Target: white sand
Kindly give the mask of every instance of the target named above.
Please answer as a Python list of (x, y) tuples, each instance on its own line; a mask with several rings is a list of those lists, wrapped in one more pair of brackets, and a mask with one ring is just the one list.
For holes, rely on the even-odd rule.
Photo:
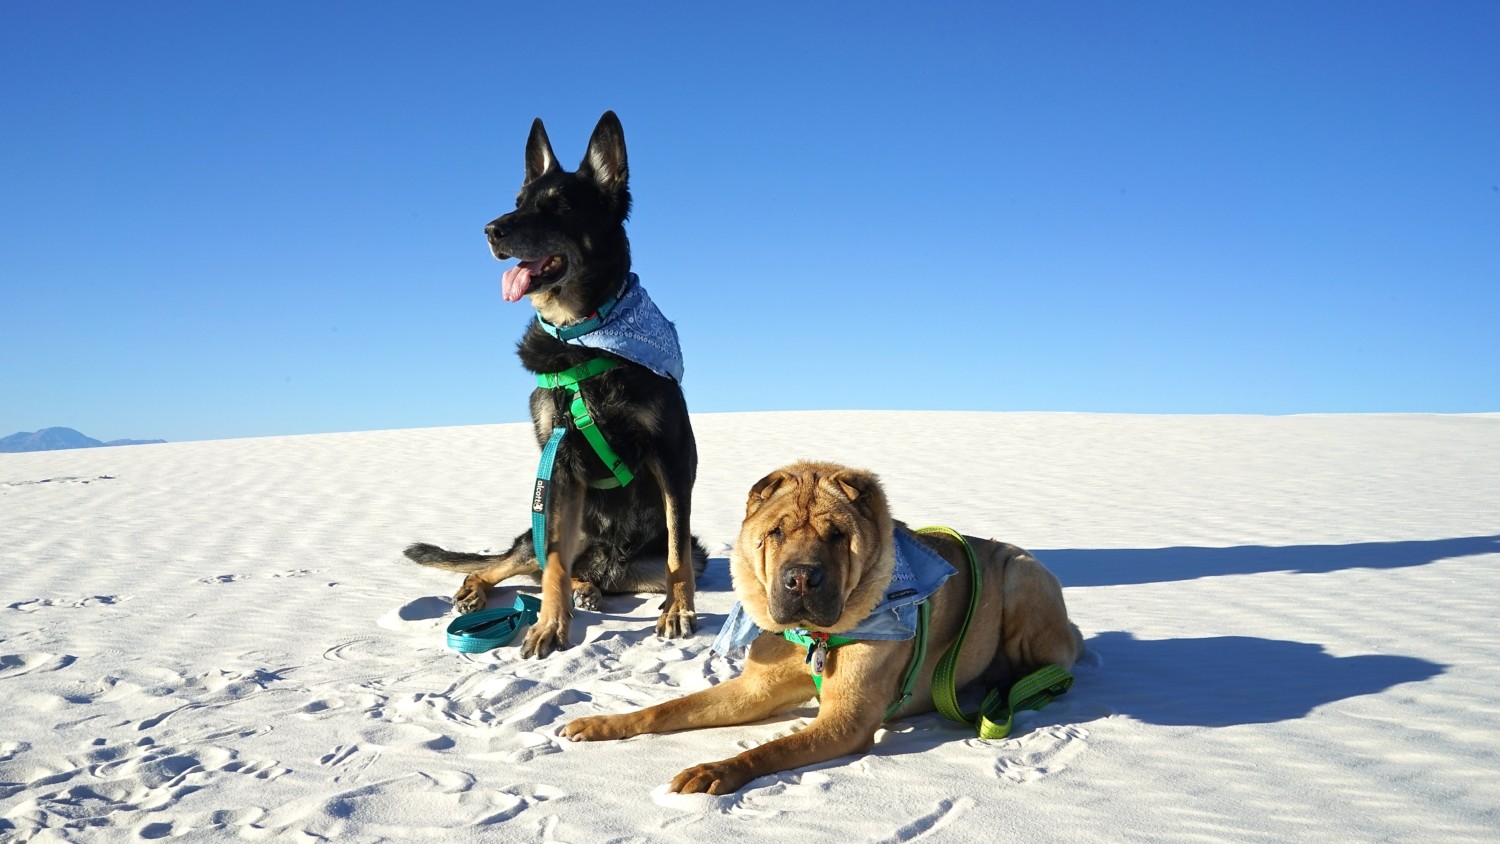
[[(505, 546), (523, 527), (536, 450), (526, 425), (509, 425), (194, 443), (0, 456), (0, 841), (238, 840), (435, 841), (1497, 841), (1500, 829), (1500, 415), (1216, 417), (859, 412), (706, 415), (695, 419), (702, 457), (693, 525), (717, 557), (698, 591), (702, 632), (685, 642), (654, 639), (655, 598), (619, 595), (574, 622), (574, 648), (543, 661), (518, 661), (515, 647), (471, 657), (445, 650), (442, 632), (458, 576), (406, 564), (398, 552), (411, 539), (471, 550)], [(552, 734), (567, 718), (655, 703), (730, 677), (735, 664), (705, 652), (732, 599), (723, 556), (754, 480), (795, 457), (830, 458), (880, 472), (900, 518), (996, 536), (1029, 547), (1063, 579), (1071, 612), (1089, 641), (1073, 692), (1041, 712), (1021, 714), (1014, 737), (987, 744), (932, 715), (890, 725), (871, 753), (758, 780), (733, 797), (669, 796), (662, 787), (677, 771), (802, 727), (814, 709), (765, 724), (595, 744), (564, 743)]]

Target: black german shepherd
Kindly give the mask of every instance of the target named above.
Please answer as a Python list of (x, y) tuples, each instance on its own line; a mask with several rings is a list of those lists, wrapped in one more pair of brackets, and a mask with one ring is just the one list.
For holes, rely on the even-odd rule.
[[(542, 657), (570, 645), (571, 592), (583, 609), (598, 610), (601, 592), (666, 592), (656, 632), (665, 637), (684, 637), (695, 631), (694, 577), (704, 569), (708, 554), (689, 532), (690, 504), (697, 466), (696, 444), (683, 394), (677, 381), (620, 355), (564, 342), (533, 321), (517, 346), (521, 364), (534, 373), (558, 373), (600, 356), (615, 360), (618, 366), (580, 382), (581, 394), (600, 432), (636, 477), (621, 488), (601, 489), (590, 484), (611, 477), (608, 469), (573, 422), (568, 390), (536, 388), (529, 403), (539, 445), (547, 442), (555, 426), (568, 428), (558, 447), (552, 476), (545, 569), (537, 564), (531, 530), (517, 537), (508, 552), (498, 555), (455, 553), (427, 544), (413, 544), (404, 553), (416, 563), (468, 574), (453, 600), (459, 612), (483, 609), (488, 588), (512, 576), (542, 572), (543, 604), (538, 621), (526, 633), (521, 655)], [(614, 112), (606, 112), (596, 125), (580, 168), (571, 173), (559, 167), (541, 120), (534, 120), (526, 148), (524, 181), (515, 208), (484, 227), (496, 259), (518, 258), (521, 263), (505, 273), (503, 294), (508, 302), (527, 296), (541, 318), (554, 327), (580, 326), (632, 283), (630, 250), (624, 226), (631, 204), (623, 129)]]

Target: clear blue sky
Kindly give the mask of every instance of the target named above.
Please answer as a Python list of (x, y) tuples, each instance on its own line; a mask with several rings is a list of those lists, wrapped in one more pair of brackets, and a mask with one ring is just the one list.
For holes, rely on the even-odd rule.
[(542, 116), (560, 157), (572, 167), (601, 111), (614, 108), (625, 125), (636, 204), (630, 228), (637, 273), (682, 334), (692, 410), (943, 409), (1198, 413), (1500, 411), (1500, 3), (1386, 2), (585, 3), (129, 3), (10, 1), (0, 5), (0, 434), (64, 424), (96, 437), (191, 439), (523, 421), (530, 384), (512, 351), (532, 311), (505, 301), (480, 228), (514, 202), (530, 120)]

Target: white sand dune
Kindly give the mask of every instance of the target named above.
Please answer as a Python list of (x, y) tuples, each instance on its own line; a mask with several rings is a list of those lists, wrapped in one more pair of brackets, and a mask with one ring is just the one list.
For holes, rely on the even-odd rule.
[[(687, 641), (654, 638), (656, 598), (618, 595), (575, 621), (573, 648), (543, 661), (519, 661), (515, 646), (472, 657), (445, 650), (442, 633), (458, 576), (406, 564), (399, 549), (414, 539), (465, 549), (504, 547), (523, 528), (536, 448), (525, 424), (379, 432), (0, 455), (0, 841), (119, 841), (139, 839), (334, 841), (1497, 841), (1500, 830), (1500, 416), (1393, 415), (1246, 417), (851, 412), (704, 415), (695, 418), (702, 456), (692, 523), (716, 556), (698, 594), (703, 631)], [(666, 795), (662, 786), (679, 770), (804, 726), (814, 708), (764, 724), (595, 744), (568, 744), (553, 733), (567, 718), (655, 703), (730, 677), (737, 666), (706, 651), (732, 600), (724, 557), (754, 480), (798, 456), (837, 460), (881, 473), (899, 517), (915, 524), (943, 523), (1028, 546), (1059, 575), (1089, 648), (1071, 693), (1044, 710), (1020, 715), (1012, 738), (985, 743), (932, 715), (890, 724), (870, 753), (757, 780), (733, 797)]]

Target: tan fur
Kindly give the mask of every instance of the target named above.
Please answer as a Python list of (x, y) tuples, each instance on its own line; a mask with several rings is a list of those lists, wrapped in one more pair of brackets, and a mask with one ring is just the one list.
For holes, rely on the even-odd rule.
[(696, 630), (696, 613), (694, 609), (695, 577), (692, 567), (690, 536), (674, 526), (689, 524), (690, 502), (671, 494), (659, 462), (653, 460), (647, 465), (663, 491), (665, 519), (668, 529), (667, 580), (666, 597), (655, 629), (659, 636), (670, 638), (686, 637)]
[[(753, 642), (743, 674), (709, 689), (633, 713), (579, 718), (565, 725), (561, 733), (574, 740), (618, 739), (641, 734), (748, 723), (794, 708), (815, 696), (803, 649), (781, 638), (779, 631), (799, 624), (775, 624), (766, 597), (777, 586), (782, 565), (817, 561), (842, 580), (844, 604), (837, 621), (822, 628), (834, 634), (857, 625), (882, 598), (894, 566), (894, 523), (878, 479), (871, 473), (828, 463), (800, 462), (771, 473), (752, 488), (731, 561), (735, 593), (751, 618), (767, 631)], [(672, 781), (673, 792), (722, 794), (735, 791), (754, 778), (868, 749), (898, 688), (915, 644), (910, 641), (854, 641), (827, 654), (819, 713), (809, 727), (724, 760), (688, 767)], [(1047, 663), (1069, 668), (1082, 651), (1081, 635), (1069, 621), (1059, 581), (1022, 548), (967, 536), (983, 572), (983, 593), (955, 672), (960, 687), (982, 677), (991, 684), (1006, 685)], [(933, 596), (929, 648), (912, 697), (896, 716), (932, 710), (931, 672), (958, 633), (967, 609), (971, 578), (962, 545), (947, 536), (921, 535), (921, 539), (959, 570)], [(830, 527), (842, 532), (842, 539), (826, 540)]]

